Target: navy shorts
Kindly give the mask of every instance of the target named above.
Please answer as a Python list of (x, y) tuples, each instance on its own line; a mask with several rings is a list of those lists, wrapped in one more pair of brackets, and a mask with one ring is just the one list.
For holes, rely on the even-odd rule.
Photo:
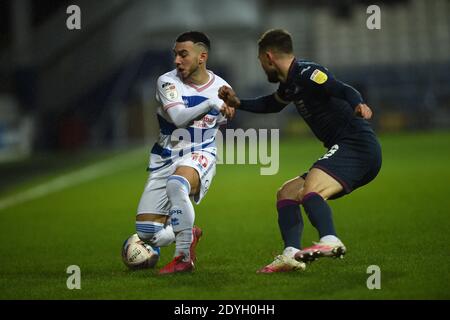
[[(371, 133), (359, 133), (354, 135), (345, 137), (341, 139), (328, 150), (326, 154), (317, 160), (310, 169), (315, 168), (320, 169), (328, 174), (338, 181), (343, 186), (343, 191), (329, 198), (335, 199), (343, 196), (362, 186), (367, 184), (375, 178), (380, 170), (382, 161), (381, 147), (375, 135)], [(305, 180), (307, 172), (300, 176)]]

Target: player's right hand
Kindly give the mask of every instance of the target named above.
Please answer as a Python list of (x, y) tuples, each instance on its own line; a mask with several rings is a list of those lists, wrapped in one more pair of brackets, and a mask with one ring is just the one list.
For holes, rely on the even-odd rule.
[(240, 104), (240, 101), (233, 89), (230, 89), (232, 88), (226, 86), (222, 86), (219, 90), (218, 93), (218, 97), (224, 101), (229, 107), (235, 108), (239, 108)]

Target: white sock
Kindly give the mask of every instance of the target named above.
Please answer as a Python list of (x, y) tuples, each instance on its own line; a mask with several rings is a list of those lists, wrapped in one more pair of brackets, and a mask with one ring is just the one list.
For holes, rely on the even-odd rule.
[(171, 203), (171, 207), (170, 211), (172, 228), (175, 233), (175, 239), (176, 245), (175, 256), (184, 255), (187, 262), (190, 258), (190, 246), (193, 239), (192, 230), (195, 218), (195, 212), (189, 197), (190, 189), (190, 185), (187, 179), (181, 176), (173, 175), (167, 179), (166, 192)]
[(188, 229), (180, 231), (176, 235), (176, 247), (174, 257), (181, 255), (185, 255), (183, 261), (189, 261), (190, 259), (190, 246), (193, 240), (193, 236), (192, 229)]
[(340, 239), (333, 235), (328, 235), (326, 236), (325, 236), (321, 238), (320, 237), (320, 242), (328, 242), (339, 243), (343, 243), (340, 240)]
[(154, 235), (150, 242), (151, 245), (158, 247), (168, 246), (169, 245), (175, 241), (175, 235), (173, 231), (173, 229), (171, 225), (167, 225), (167, 226), (158, 232)]

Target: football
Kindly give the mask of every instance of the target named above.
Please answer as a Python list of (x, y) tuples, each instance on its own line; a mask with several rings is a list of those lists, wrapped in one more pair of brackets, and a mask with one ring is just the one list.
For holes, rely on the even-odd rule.
[(134, 234), (126, 240), (123, 245), (122, 250), (122, 259), (124, 263), (128, 268), (133, 269), (138, 269), (153, 268), (157, 263), (159, 259), (160, 253), (159, 248), (154, 248), (140, 240), (137, 234)]

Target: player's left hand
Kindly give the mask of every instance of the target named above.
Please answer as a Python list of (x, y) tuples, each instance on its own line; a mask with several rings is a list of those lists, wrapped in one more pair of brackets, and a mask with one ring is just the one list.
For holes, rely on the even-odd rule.
[(372, 119), (371, 118), (373, 113), (369, 106), (365, 104), (360, 104), (355, 107), (355, 115), (359, 116), (366, 120)]
[(228, 119), (230, 120), (234, 118), (235, 114), (235, 109), (225, 104), (223, 104), (221, 109), (221, 113)]

